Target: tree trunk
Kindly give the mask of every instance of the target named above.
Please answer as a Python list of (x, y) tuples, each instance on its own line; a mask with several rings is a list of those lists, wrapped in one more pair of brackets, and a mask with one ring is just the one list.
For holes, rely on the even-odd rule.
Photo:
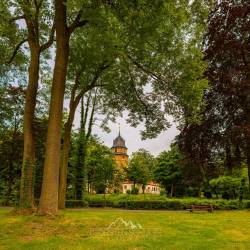
[[(76, 109), (80, 101), (83, 97), (85, 93), (95, 87), (95, 84), (99, 77), (99, 73), (95, 75), (92, 81), (88, 86), (81, 90), (77, 96), (76, 92), (79, 86), (79, 82), (78, 82), (80, 74), (76, 73), (76, 80), (73, 88), (71, 92), (70, 102), (69, 109), (69, 115), (66, 123), (65, 124), (64, 140), (63, 145), (62, 156), (60, 165), (59, 180), (59, 209), (65, 209), (65, 204), (67, 185), (67, 173), (69, 157), (71, 134), (72, 125), (74, 120), (75, 114)], [(96, 101), (96, 92), (93, 102), (93, 107), (91, 112), (88, 130), (86, 138), (87, 140), (91, 133), (93, 123), (94, 109)], [(81, 116), (82, 121), (81, 122), (81, 126), (85, 126), (86, 120), (88, 116), (88, 112), (86, 112), (85, 118), (83, 118), (83, 113)], [(88, 105), (89, 105), (91, 95), (89, 96)], [(76, 198), (77, 194), (75, 193), (74, 197)], [(83, 155), (83, 162), (85, 157)], [(87, 107), (87, 111), (88, 111), (89, 107)], [(75, 183), (76, 185), (77, 179)], [(75, 190), (76, 192), (76, 187)]]
[[(85, 162), (87, 147), (86, 149), (87, 145), (92, 130), (94, 114), (96, 101), (96, 92), (95, 91), (95, 95), (93, 101), (92, 99), (93, 104), (89, 120), (88, 119), (90, 109), (91, 97), (91, 92), (89, 95), (87, 99), (86, 105), (86, 109), (85, 111), (84, 104), (84, 97), (82, 97), (81, 102), (81, 124), (79, 137), (78, 148), (78, 154), (76, 168), (76, 183), (75, 181), (76, 199), (81, 201), (86, 190), (86, 180), (87, 174)], [(86, 126), (88, 127), (86, 130)]]
[(38, 87), (39, 73), (40, 55), (39, 46), (35, 46), (30, 44), (30, 48), (31, 58), (29, 69), (29, 79), (28, 86), (26, 91), (24, 113), (23, 127), (24, 139), (24, 146), (23, 157), (21, 178), (20, 197), (20, 201), (19, 205), (21, 209), (28, 208), (34, 208), (34, 194), (33, 177), (35, 162), (35, 151), (34, 134), (33, 127), (35, 110), (36, 102), (37, 91)]
[(55, 0), (55, 17), (56, 39), (56, 48), (57, 46), (53, 80), (51, 94), (51, 98), (50, 107), (48, 128), (46, 146), (43, 179), (42, 188), (38, 212), (41, 214), (56, 214), (58, 210), (58, 199), (59, 177), (60, 154), (61, 140), (61, 134), (62, 114), (66, 79), (69, 50), (69, 34), (66, 22), (66, 6), (64, 2), (60, 0)]
[[(245, 136), (246, 136), (246, 147), (245, 149), (246, 161), (248, 169), (248, 191), (250, 195), (250, 137), (249, 130), (247, 130), (247, 132)], [(247, 105), (245, 108), (246, 119), (248, 127), (250, 124), (250, 111)]]
[[(76, 179), (75, 184), (76, 200), (82, 200), (83, 198), (83, 194), (85, 190), (85, 171), (84, 167), (85, 155), (85, 149), (86, 145), (85, 141), (79, 141), (78, 147), (78, 157), (76, 169)], [(82, 140), (82, 138), (78, 139), (81, 140)]]
[(60, 164), (59, 181), (59, 209), (64, 209), (65, 207), (66, 192), (67, 186), (67, 173), (69, 157), (70, 144), (71, 140), (71, 131), (73, 118), (70, 119), (71, 115), (71, 110), (69, 116), (67, 123), (65, 125), (64, 139), (63, 146), (62, 155), (62, 159)]
[(173, 196), (174, 186), (175, 185), (171, 184), (171, 189), (170, 196), (172, 199)]
[(231, 145), (229, 143), (226, 145), (226, 162), (225, 160), (227, 171), (228, 169), (228, 173), (231, 177), (233, 170), (232, 158)]
[[(69, 157), (70, 146), (71, 138), (71, 131), (74, 118), (75, 112), (77, 105), (76, 103), (75, 105), (75, 96), (78, 85), (78, 82), (76, 81), (73, 88), (71, 92), (71, 95), (69, 109), (69, 115), (67, 121), (64, 126), (64, 136), (62, 154), (60, 165), (59, 174), (59, 209), (63, 209), (65, 208), (65, 204), (67, 185), (67, 173)], [(75, 198), (75, 193), (74, 196)]]
[(246, 154), (247, 158), (248, 174), (249, 189), (249, 194), (250, 192), (250, 142), (248, 142), (247, 145), (247, 150)]
[(143, 183), (142, 188), (143, 194), (145, 194), (145, 189), (146, 185), (144, 184)]
[(86, 139), (86, 135), (85, 128), (89, 107), (89, 101), (90, 99), (88, 97), (88, 102), (87, 107), (85, 112), (84, 109), (84, 101), (82, 96), (81, 103), (81, 121), (79, 137), (78, 146), (78, 151), (76, 167), (76, 178), (75, 183), (76, 199), (78, 200), (82, 200), (85, 187), (85, 171), (84, 166), (86, 150), (86, 143), (87, 143)]

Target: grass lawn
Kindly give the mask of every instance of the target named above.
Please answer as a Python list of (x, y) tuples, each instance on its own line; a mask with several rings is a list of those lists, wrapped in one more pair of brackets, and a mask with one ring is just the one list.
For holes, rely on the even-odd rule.
[[(117, 249), (172, 249), (176, 250), (191, 249), (213, 250), (218, 249), (250, 249), (250, 211), (223, 211), (211, 213), (203, 212), (188, 213), (184, 211), (180, 212), (162, 211), (139, 211), (92, 209), (69, 210), (62, 212), (55, 218), (51, 218), (36, 216), (20, 216), (11, 214), (9, 209), (0, 209), (0, 249), (23, 249), (27, 250), (44, 249)], [(114, 224), (109, 228), (110, 224), (121, 217), (125, 222), (131, 221), (138, 228), (127, 227), (123, 224)]]

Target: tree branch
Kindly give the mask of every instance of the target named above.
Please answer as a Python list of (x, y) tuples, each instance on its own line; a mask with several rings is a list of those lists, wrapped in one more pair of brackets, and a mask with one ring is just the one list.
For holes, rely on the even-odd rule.
[(143, 101), (140, 95), (137, 90), (135, 85), (135, 81), (132, 73), (128, 64), (128, 69), (131, 80), (131, 82), (132, 88), (133, 88), (137, 98), (142, 105), (144, 106), (146, 113), (145, 111), (146, 116), (147, 116), (149, 112), (149, 108), (147, 104)]
[(9, 64), (12, 62), (16, 55), (18, 51), (23, 44), (28, 41), (27, 37), (26, 39), (22, 40), (16, 47), (9, 61), (6, 62)]
[(136, 61), (128, 54), (127, 53), (127, 57), (132, 61), (132, 63), (144, 72), (152, 77), (156, 80), (162, 81), (163, 82), (167, 84), (169, 83), (162, 77), (163, 76), (158, 75), (154, 72), (149, 69), (146, 68), (142, 65)]
[(55, 23), (53, 23), (53, 25), (51, 29), (50, 35), (48, 41), (42, 45), (41, 44), (40, 50), (41, 52), (47, 49), (52, 45), (54, 41), (55, 27)]
[(94, 120), (94, 115), (96, 104), (97, 95), (97, 91), (98, 89), (96, 88), (94, 96), (92, 100), (92, 108), (89, 120), (88, 130), (87, 131), (86, 140), (88, 140), (91, 134), (92, 130), (92, 128)]
[(70, 104), (69, 103), (70, 110), (72, 110), (76, 108), (75, 105), (76, 105), (75, 100), (75, 95), (78, 87), (80, 83), (79, 81), (80, 73), (79, 71), (77, 72), (76, 73), (74, 84), (71, 91)]
[(81, 20), (82, 12), (82, 10), (80, 10), (77, 15), (75, 19), (71, 25), (70, 25), (68, 29), (69, 29), (69, 33), (71, 34), (76, 28), (84, 26), (90, 21), (86, 20)]
[[(99, 67), (96, 72), (92, 80), (89, 85), (84, 86), (75, 98), (76, 99), (72, 100), (72, 105), (77, 106), (79, 103), (84, 94), (90, 90), (96, 87), (99, 87), (104, 86), (106, 85), (97, 84), (97, 82), (102, 72), (112, 64), (104, 64), (108, 62), (104, 61)], [(73, 87), (72, 91), (74, 91), (74, 96), (77, 89), (80, 84), (79, 80), (80, 76), (80, 72), (78, 72), (76, 76), (75, 81), (77, 81), (77, 86), (76, 83)]]
[(90, 106), (91, 98), (91, 91), (90, 91), (87, 97), (86, 106), (86, 108), (84, 116), (82, 126), (83, 124), (82, 128), (83, 127), (85, 131), (88, 115)]
[(23, 19), (25, 19), (25, 15), (19, 15), (21, 16), (17, 16), (10, 19), (11, 21), (15, 21)]
[(95, 86), (95, 85), (100, 75), (100, 73), (97, 73), (92, 80), (91, 83), (83, 88), (82, 89), (78, 94), (76, 97), (74, 102), (78, 105), (79, 102), (83, 95), (87, 92), (97, 86)]
[(43, 1), (44, 0), (39, 1), (39, 2), (36, 0), (34, 0), (34, 3), (37, 10), (39, 11), (40, 7), (41, 8)]

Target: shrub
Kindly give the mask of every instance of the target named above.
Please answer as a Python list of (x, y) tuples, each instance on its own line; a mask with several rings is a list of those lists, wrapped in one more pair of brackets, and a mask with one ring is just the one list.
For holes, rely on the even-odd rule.
[(209, 199), (213, 198), (212, 197), (212, 191), (210, 185), (209, 187), (209, 183), (207, 180), (204, 184), (203, 188), (202, 192), (203, 191), (204, 198), (205, 197)]
[(241, 207), (249, 209), (250, 207), (250, 201), (245, 201), (243, 206)]
[(195, 187), (192, 187), (190, 186), (186, 188), (186, 195), (189, 197), (198, 197), (199, 195), (199, 191), (200, 193), (199, 188)]
[(204, 190), (204, 196), (209, 199), (213, 198), (212, 197), (212, 193), (210, 191), (206, 190), (205, 192)]
[(114, 189), (114, 194), (119, 195), (120, 194), (120, 190), (117, 188)]
[(131, 194), (131, 190), (127, 189), (129, 190), (126, 190), (126, 194)]
[(167, 194), (165, 189), (161, 189), (160, 192), (161, 197), (162, 196), (166, 196)]
[(138, 195), (139, 191), (140, 190), (136, 187), (132, 187), (131, 192), (131, 194)]
[(210, 180), (209, 184), (211, 188), (213, 193), (217, 195), (221, 195), (223, 199), (234, 199), (238, 197), (239, 197), (239, 195), (245, 196), (246, 190), (247, 192), (246, 182), (243, 182), (240, 178), (228, 176), (220, 176), (220, 177)]
[(238, 199), (236, 200), (215, 199), (195, 198), (167, 198), (166, 196), (154, 195), (147, 194), (145, 195), (140, 194), (136, 195), (129, 195), (125, 194), (117, 195), (112, 194), (110, 195), (106, 195), (106, 202), (103, 195), (92, 195), (85, 197), (89, 204), (89, 207), (104, 207), (104, 206), (117, 208), (132, 209), (150, 209), (181, 210), (186, 209), (192, 204), (196, 205), (203, 204), (212, 204), (215, 209), (235, 209), (250, 208), (250, 200), (243, 200), (241, 203)]
[(116, 207), (120, 208), (131, 209), (144, 209), (148, 210), (153, 209), (160, 209), (177, 210), (181, 210), (186, 207), (180, 202), (178, 201), (163, 201), (159, 200), (151, 201), (147, 200), (143, 201), (136, 200), (132, 201), (119, 201)]
[(84, 200), (66, 200), (66, 204), (65, 204), (67, 208), (72, 208), (83, 207), (87, 207), (89, 206), (88, 201)]

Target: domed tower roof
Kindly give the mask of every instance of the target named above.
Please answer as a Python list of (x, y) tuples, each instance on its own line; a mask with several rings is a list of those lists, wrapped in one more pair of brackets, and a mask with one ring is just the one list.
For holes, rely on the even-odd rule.
[(113, 147), (112, 145), (113, 148), (120, 147), (126, 148), (125, 141), (121, 136), (120, 134), (120, 130), (119, 133), (117, 137), (113, 140)]

